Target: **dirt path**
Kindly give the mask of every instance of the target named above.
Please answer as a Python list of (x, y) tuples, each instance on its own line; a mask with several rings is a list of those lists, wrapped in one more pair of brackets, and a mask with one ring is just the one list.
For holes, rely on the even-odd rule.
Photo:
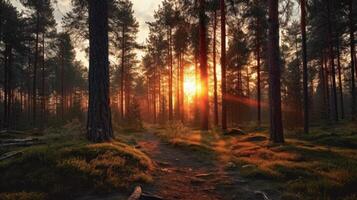
[(273, 191), (269, 191), (269, 186), (266, 181), (251, 180), (249, 181), (242, 178), (237, 171), (227, 171), (223, 168), (224, 164), (220, 164), (216, 159), (208, 160), (201, 159), (198, 153), (192, 152), (171, 145), (161, 141), (158, 137), (151, 133), (141, 133), (143, 134), (138, 143), (140, 149), (152, 158), (158, 166), (158, 170), (154, 173), (154, 180), (152, 184), (143, 187), (143, 191), (160, 196), (167, 200), (172, 200), (176, 199), (183, 200), (214, 200), (218, 199), (261, 200), (265, 200), (264, 193), (271, 199), (277, 199), (277, 192)]

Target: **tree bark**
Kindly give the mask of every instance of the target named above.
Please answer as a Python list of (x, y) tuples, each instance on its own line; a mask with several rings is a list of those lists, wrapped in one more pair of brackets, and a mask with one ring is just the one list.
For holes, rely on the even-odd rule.
[(328, 0), (327, 4), (328, 14), (328, 30), (329, 50), (330, 64), (332, 80), (332, 86), (333, 92), (332, 90), (333, 97), (333, 101), (334, 117), (335, 121), (338, 121), (338, 115), (337, 96), (336, 77), (334, 58), (333, 48), (332, 37), (332, 28), (331, 15), (330, 4), (330, 0)]
[(39, 43), (39, 35), (40, 17), (38, 9), (36, 12), (36, 30), (35, 49), (35, 56), (34, 60), (33, 79), (33, 84), (32, 101), (33, 111), (32, 109), (33, 115), (33, 126), (36, 127), (36, 120), (37, 112), (36, 114), (37, 102), (37, 67), (38, 61)]
[(185, 95), (184, 84), (185, 68), (183, 63), (184, 57), (183, 59), (184, 54), (180, 53), (179, 59), (180, 67), (180, 100), (180, 110), (181, 122), (184, 123), (185, 119)]
[(121, 75), (120, 96), (120, 113), (121, 119), (124, 119), (125, 116), (124, 111), (124, 94), (125, 74), (125, 66), (124, 68), (125, 62), (125, 31), (125, 27), (123, 24), (122, 29), (122, 47), (121, 64)]
[(218, 105), (218, 100), (217, 83), (217, 74), (216, 57), (216, 50), (217, 52), (216, 46), (217, 28), (217, 10), (214, 10), (214, 15), (213, 32), (213, 62), (214, 88), (214, 124), (217, 128), (218, 126)]
[(355, 53), (355, 47), (354, 30), (353, 11), (353, 0), (350, 0), (349, 3), (349, 21), (350, 41), (350, 45), (351, 73), (351, 87), (352, 107), (351, 111), (352, 119), (352, 120), (356, 120), (356, 95), (355, 76), (355, 72), (356, 74), (356, 79), (357, 77), (357, 69)]
[(7, 129), (10, 128), (11, 124), (11, 118), (12, 98), (12, 68), (11, 70), (12, 62), (12, 46), (8, 44), (5, 44), (4, 57), (5, 62), (4, 63), (4, 113), (3, 128)]
[(89, 102), (87, 128), (87, 138), (93, 142), (101, 142), (110, 140), (113, 136), (110, 105), (109, 86), (109, 70), (108, 47), (108, 4), (107, 0), (100, 1), (94, 0), (89, 0), (89, 29), (90, 39), (89, 43), (90, 47), (89, 76)]
[(327, 116), (327, 120), (330, 121), (331, 114), (330, 99), (330, 81), (329, 79), (330, 75), (329, 71), (328, 64), (327, 65), (328, 59), (326, 55), (324, 57), (325, 78), (325, 82), (326, 96), (326, 100)]
[(304, 107), (304, 111), (303, 115), (304, 119), (304, 133), (307, 134), (309, 133), (309, 112), (308, 85), (308, 80), (307, 61), (307, 54), (306, 35), (306, 2), (305, 0), (301, 0), (300, 4), (301, 10), (301, 24), (302, 42), (302, 46), (303, 74), (303, 93)]
[(64, 55), (61, 55), (61, 119), (63, 123), (64, 119), (64, 107), (65, 105), (64, 106), (65, 101), (64, 86), (64, 66), (65, 68), (64, 63)]
[(168, 33), (168, 47), (169, 65), (169, 121), (172, 121), (173, 119), (173, 79), (173, 63), (172, 46), (172, 30), (173, 29), (169, 28)]
[(269, 25), (268, 46), (269, 68), (269, 87), (270, 93), (269, 92), (270, 107), (270, 138), (272, 142), (277, 143), (283, 143), (284, 139), (282, 122), (281, 101), (281, 87), (280, 78), (281, 74), (280, 69), (280, 61), (279, 38), (279, 23), (278, 0), (268, 0), (269, 10)]
[(257, 123), (258, 127), (262, 126), (261, 125), (261, 56), (260, 54), (261, 50), (260, 31), (260, 22), (258, 17), (257, 22), (257, 33), (256, 38), (257, 42), (256, 46), (257, 66)]
[(227, 129), (227, 119), (226, 90), (226, 11), (225, 2), (224, 0), (220, 0), (221, 18), (221, 76), (222, 104), (222, 129), (225, 130)]
[(200, 95), (201, 99), (200, 103), (201, 119), (201, 130), (208, 130), (209, 126), (208, 118), (209, 114), (208, 90), (208, 79), (207, 58), (207, 52), (206, 29), (206, 25), (205, 4), (205, 0), (199, 0), (200, 4), (199, 25), (199, 36), (200, 44), (199, 42), (200, 52), (200, 69), (201, 89), (201, 93)]
[(341, 68), (340, 55), (340, 46), (339, 37), (337, 37), (337, 45), (336, 43), (337, 51), (337, 59), (338, 75), (339, 86), (340, 100), (341, 117), (341, 119), (343, 119), (345, 118), (344, 105), (343, 91), (342, 76)]
[(42, 115), (42, 126), (43, 128), (45, 123), (46, 117), (46, 105), (45, 88), (45, 33), (43, 33), (42, 36), (42, 85), (41, 89), (42, 89), (41, 93), (41, 97)]
[(177, 56), (177, 60), (176, 77), (176, 95), (175, 114), (177, 120), (180, 120), (181, 118), (181, 103), (180, 92), (181, 88), (180, 81), (180, 74), (181, 76), (180, 69), (180, 54), (179, 52)]
[[(156, 64), (154, 69), (153, 86), (153, 99), (152, 103), (153, 109), (153, 122), (156, 123), (157, 123), (157, 108), (156, 110), (157, 106), (156, 98), (157, 94), (156, 96), (157, 86), (158, 88), (157, 83), (156, 68)], [(160, 99), (160, 95), (159, 93), (159, 97)]]

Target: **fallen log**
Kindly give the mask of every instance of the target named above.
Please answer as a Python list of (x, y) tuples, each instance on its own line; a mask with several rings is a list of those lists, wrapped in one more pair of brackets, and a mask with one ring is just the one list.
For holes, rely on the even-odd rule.
[(0, 157), (0, 161), (2, 161), (13, 157), (20, 156), (24, 153), (21, 151), (13, 151), (15, 152), (10, 152), (2, 154)]

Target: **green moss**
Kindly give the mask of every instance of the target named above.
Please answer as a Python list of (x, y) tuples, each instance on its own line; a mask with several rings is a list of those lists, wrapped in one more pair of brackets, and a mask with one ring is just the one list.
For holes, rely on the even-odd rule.
[(82, 140), (72, 140), (64, 143), (58, 142), (48, 145), (33, 147), (27, 149), (22, 157), (4, 162), (0, 162), (0, 171), (2, 175), (0, 178), (0, 192), (37, 192), (47, 194), (50, 199), (72, 199), (76, 197), (83, 191), (93, 191), (99, 193), (109, 192), (115, 190), (125, 190), (132, 186), (133, 182), (143, 182), (151, 180), (150, 172), (153, 170), (153, 163), (145, 154), (125, 144), (115, 141), (110, 143), (90, 144)]
[(177, 147), (184, 149), (185, 149), (190, 152), (192, 152), (198, 154), (203, 157), (208, 158), (213, 158), (216, 156), (216, 152), (210, 147), (207, 145), (199, 143), (189, 142), (191, 141), (179, 140), (172, 140), (170, 143)]

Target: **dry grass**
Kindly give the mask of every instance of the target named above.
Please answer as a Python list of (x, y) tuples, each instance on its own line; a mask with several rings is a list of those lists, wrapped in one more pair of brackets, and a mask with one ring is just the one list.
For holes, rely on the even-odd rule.
[[(292, 134), (288, 133), (285, 145), (272, 145), (268, 139), (268, 134), (266, 131), (254, 132), (239, 136), (224, 136), (216, 130), (205, 132), (188, 130), (184, 127), (175, 125), (160, 131), (159, 135), (166, 139), (173, 144), (179, 144), (184, 147), (192, 146), (205, 150), (210, 149), (222, 163), (225, 163), (232, 170), (231, 162), (235, 163), (233, 170), (239, 170), (243, 176), (256, 179), (267, 179), (271, 181), (280, 183), (284, 185), (284, 192), (283, 199), (319, 199), (323, 200), (332, 199), (356, 199), (357, 194), (355, 190), (357, 183), (357, 136), (356, 132), (357, 128), (356, 124), (345, 124), (335, 127), (318, 127), (312, 130), (310, 135), (303, 135), (296, 132)], [(179, 128), (176, 130), (171, 130), (175, 127)]]

